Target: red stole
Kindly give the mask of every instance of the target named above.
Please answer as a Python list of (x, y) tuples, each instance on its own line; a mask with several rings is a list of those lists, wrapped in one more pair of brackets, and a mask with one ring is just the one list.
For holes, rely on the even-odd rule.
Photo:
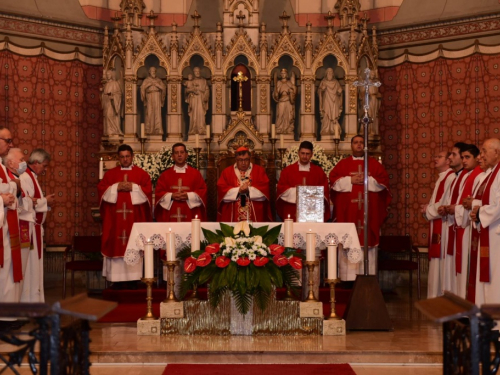
[[(151, 222), (151, 216), (150, 207), (152, 196), (152, 191), (151, 180), (148, 174), (139, 167), (133, 166), (131, 170), (123, 170), (118, 166), (108, 171), (98, 185), (98, 190), (100, 202), (100, 211), (103, 224), (102, 231), (102, 254), (107, 257), (115, 258), (124, 256), (130, 233), (134, 222)], [(117, 192), (117, 200), (114, 204), (106, 202), (102, 198), (104, 194), (113, 184), (121, 182), (126, 179), (129, 182), (139, 185), (143, 192), (147, 196), (148, 201), (139, 205), (132, 205), (131, 196), (131, 192)]]
[[(463, 237), (466, 228), (456, 226), (456, 255), (455, 259), (456, 271), (457, 273), (461, 273), (462, 267)], [(472, 190), (475, 178), (482, 172), (482, 169), (478, 166), (469, 173), (464, 184), (464, 188), (458, 202), (462, 202), (464, 199), (472, 194)]]
[[(34, 226), (35, 230), (36, 237), (36, 241), (39, 259), (41, 259), (42, 249), (42, 229), (44, 214), (37, 212), (36, 215), (36, 221)], [(41, 192), (38, 186), (37, 180), (32, 171), (28, 168), (26, 172), (31, 179), (34, 186), (34, 198), (42, 198)], [(31, 243), (32, 245), (32, 238)]]
[[(429, 249), (428, 254), (429, 260), (432, 258), (441, 258), (441, 240), (442, 222), (442, 218), (437, 218), (430, 222), (432, 236), (429, 240)], [(450, 170), (439, 184), (438, 189), (436, 193), (435, 202), (438, 202), (442, 197), (444, 190), (445, 185), (448, 178), (454, 171)]]
[[(156, 222), (186, 222), (190, 221), (197, 216), (203, 222), (206, 218), (207, 187), (199, 171), (188, 166), (185, 173), (177, 173), (173, 167), (168, 169), (162, 173), (157, 182), (155, 190), (156, 204), (154, 211)], [(201, 206), (190, 209), (186, 201), (178, 201), (172, 200), (172, 204), (169, 210), (164, 209), (159, 203), (167, 193), (173, 193), (178, 191), (193, 192), (197, 194), (203, 202)]]
[(310, 171), (299, 171), (299, 162), (297, 162), (285, 168), (281, 173), (277, 188), (277, 192), (276, 209), (279, 216), (283, 220), (289, 217), (295, 221), (296, 217), (296, 204), (290, 203), (285, 201), (280, 197), (289, 189), (300, 185), (317, 186), (323, 186), (325, 199), (324, 221), (326, 222), (330, 217), (330, 207), (328, 185), (328, 180), (322, 168), (312, 163), (310, 165)]
[[(19, 229), (19, 224), (17, 210), (7, 209), (7, 221), (9, 234), (10, 238), (11, 254), (13, 269), (13, 278), (14, 282), (19, 282), (23, 279), (22, 272), (21, 247)], [(4, 254), (3, 229), (0, 227), (0, 267), (4, 267)], [(7, 183), (10, 181), (6, 174), (3, 166), (0, 166), (0, 178)]]
[[(454, 182), (451, 188), (452, 190), (452, 195), (450, 200), (450, 204), (455, 204), (458, 198), (461, 182), (467, 173), (463, 169), (462, 172), (458, 178), (454, 180)], [(456, 225), (454, 224), (448, 227), (448, 240), (447, 255), (454, 255), (455, 233)]]

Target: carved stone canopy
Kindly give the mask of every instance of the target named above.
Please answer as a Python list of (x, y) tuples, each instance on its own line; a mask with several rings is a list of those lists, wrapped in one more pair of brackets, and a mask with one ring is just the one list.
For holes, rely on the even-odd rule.
[(262, 135), (257, 130), (250, 120), (248, 115), (241, 111), (238, 111), (235, 118), (232, 119), (228, 126), (220, 136), (218, 142), (221, 149), (227, 149), (234, 152), (235, 149), (241, 146), (246, 146), (252, 151), (262, 151), (262, 147), (264, 142)]

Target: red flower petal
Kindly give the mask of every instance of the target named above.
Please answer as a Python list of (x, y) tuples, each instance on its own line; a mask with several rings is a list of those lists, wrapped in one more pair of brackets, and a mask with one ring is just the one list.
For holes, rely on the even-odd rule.
[(277, 255), (273, 257), (273, 261), (276, 265), (280, 267), (284, 266), (288, 264), (288, 260), (286, 256), (282, 255)]
[(286, 249), (282, 246), (277, 244), (273, 244), (269, 246), (269, 247), (271, 254), (276, 256), (277, 255), (281, 255), (285, 250)]
[(239, 259), (235, 262), (239, 265), (242, 266), (248, 266), (250, 264), (250, 260), (247, 258), (237, 258)]
[(224, 256), (220, 256), (216, 258), (215, 262), (218, 268), (224, 268), (228, 266), (230, 262), (230, 259), (227, 257)]
[(196, 259), (192, 257), (189, 257), (185, 260), (184, 265), (184, 269), (186, 273), (191, 273), (195, 270), (197, 266), (196, 263)]
[(258, 267), (262, 267), (263, 266), (269, 262), (269, 258), (265, 257), (256, 257), (256, 259), (254, 261), (254, 265)]
[(196, 261), (196, 265), (201, 267), (205, 267), (206, 266), (211, 262), (212, 258), (211, 254), (206, 252), (205, 252), (201, 254)]
[(289, 258), (288, 261), (291, 266), (296, 269), (302, 269), (302, 260), (299, 258), (295, 256), (293, 256)]
[(205, 252), (212, 254), (218, 253), (220, 249), (220, 244), (218, 243), (212, 243), (214, 244), (207, 245), (205, 249)]

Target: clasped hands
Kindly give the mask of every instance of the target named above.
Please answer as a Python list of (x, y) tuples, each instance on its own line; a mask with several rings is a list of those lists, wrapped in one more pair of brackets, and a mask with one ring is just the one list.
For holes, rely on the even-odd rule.
[(172, 193), (172, 199), (178, 201), (186, 201), (188, 200), (188, 196), (187, 192), (174, 192), (176, 193)]
[(474, 206), (471, 211), (470, 216), (471, 221), (474, 222), (478, 222), (478, 213), (480, 206)]
[(351, 184), (356, 185), (362, 185), (364, 182), (364, 176), (360, 174), (356, 174), (356, 175), (351, 176)]
[(249, 187), (252, 181), (248, 180), (241, 184), (239, 188), (239, 192), (240, 194), (244, 194), (249, 192)]
[(117, 189), (118, 191), (127, 192), (131, 192), (132, 190), (132, 185), (134, 185), (130, 182), (120, 182), (118, 185)]
[(4, 206), (8, 206), (12, 205), (15, 201), (15, 199), (16, 199), (14, 195), (9, 193), (4, 193), (6, 194), (0, 194), (1, 199), (2, 198)]

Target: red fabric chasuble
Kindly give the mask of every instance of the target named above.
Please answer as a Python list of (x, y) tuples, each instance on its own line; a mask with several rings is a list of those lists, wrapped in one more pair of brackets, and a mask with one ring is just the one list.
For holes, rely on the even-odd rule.
[[(392, 197), (388, 189), (389, 182), (389, 178), (387, 173), (383, 167), (376, 159), (369, 157), (368, 163), (369, 175), (375, 179), (379, 184), (386, 188), (379, 192), (369, 192), (369, 219), (368, 246), (372, 247), (378, 245), (380, 228), (387, 215), (387, 209), (390, 203)], [(336, 221), (340, 223), (355, 223), (358, 227), (358, 234), (361, 245), (364, 245), (364, 228), (362, 228), (364, 221), (364, 185), (352, 185), (352, 192), (337, 192), (331, 189), (331, 198), (334, 204), (334, 208), (336, 215)], [(329, 179), (331, 188), (341, 177), (352, 176), (359, 173), (364, 173), (364, 159), (354, 160), (351, 156), (340, 161), (330, 173)]]
[(299, 163), (297, 162), (282, 170), (277, 187), (276, 211), (283, 221), (289, 217), (296, 221), (296, 205), (285, 201), (280, 197), (289, 189), (300, 185), (315, 186), (323, 186), (325, 199), (324, 221), (326, 222), (330, 217), (330, 207), (328, 185), (328, 179), (322, 168), (312, 163), (310, 165), (310, 171), (299, 171)]
[[(13, 268), (13, 278), (14, 282), (20, 282), (23, 278), (22, 271), (21, 248), (18, 214), (17, 213), (17, 209), (7, 209), (7, 218), (8, 230), (10, 238), (11, 256)], [(0, 267), (4, 267), (4, 252), (3, 231), (0, 227)], [(7, 175), (6, 170), (4, 166), (0, 166), (0, 178), (7, 183), (12, 180)]]
[[(104, 256), (112, 258), (124, 256), (130, 233), (132, 227), (134, 222), (148, 222), (152, 221), (151, 212), (152, 189), (151, 180), (147, 172), (138, 167), (133, 166), (131, 170), (123, 170), (118, 166), (106, 172), (103, 178), (98, 185), (98, 189), (100, 204), (100, 211), (103, 224), (102, 245), (101, 251)], [(132, 205), (131, 196), (131, 192), (118, 192), (117, 200), (115, 204), (109, 203), (102, 199), (104, 194), (113, 184), (125, 181), (125, 180), (139, 185), (143, 192), (147, 197), (148, 201), (139, 205)]]
[[(173, 167), (168, 169), (162, 173), (157, 182), (155, 192), (156, 206), (153, 214), (158, 222), (186, 222), (190, 221), (197, 216), (203, 223), (206, 219), (207, 188), (203, 178), (198, 170), (188, 166), (185, 173), (176, 173)], [(159, 203), (164, 196), (168, 193), (174, 193), (179, 191), (184, 192), (193, 192), (197, 194), (202, 201), (202, 205), (194, 208), (190, 209), (186, 201), (178, 201), (172, 200), (172, 204), (169, 210), (164, 209)]]
[[(265, 172), (264, 168), (258, 165), (252, 164), (250, 175), (251, 185), (262, 193), (266, 199), (259, 201), (247, 199), (246, 206), (244, 207), (241, 206), (241, 196), (234, 202), (224, 202), (223, 199), (230, 189), (240, 186), (240, 182), (239, 171), (233, 166), (227, 167), (222, 173), (217, 183), (218, 193), (218, 221), (225, 222), (237, 222), (242, 216), (242, 207), (248, 209), (248, 216), (251, 221), (258, 222), (273, 222), (269, 202), (270, 193), (269, 188), (269, 180)], [(236, 174), (238, 171), (238, 177)]]

